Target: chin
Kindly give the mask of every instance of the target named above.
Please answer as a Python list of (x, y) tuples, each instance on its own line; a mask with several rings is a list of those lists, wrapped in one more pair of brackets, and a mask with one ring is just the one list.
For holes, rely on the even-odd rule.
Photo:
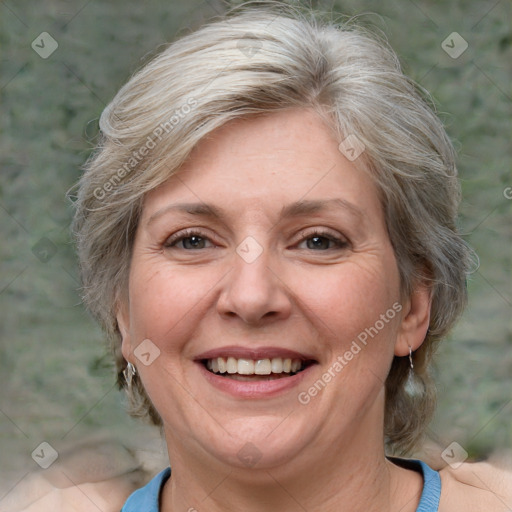
[(278, 416), (266, 415), (264, 416), (249, 416), (232, 420), (224, 425), (225, 431), (219, 424), (215, 427), (221, 430), (215, 437), (216, 442), (212, 443), (211, 438), (204, 441), (205, 449), (216, 459), (222, 463), (236, 468), (257, 469), (271, 469), (292, 462), (310, 443), (315, 434), (310, 415), (300, 422), (296, 417), (293, 422), (286, 422), (286, 416)]

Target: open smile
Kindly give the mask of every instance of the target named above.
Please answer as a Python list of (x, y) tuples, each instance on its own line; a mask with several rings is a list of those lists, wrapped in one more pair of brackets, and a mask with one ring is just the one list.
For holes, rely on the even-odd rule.
[(251, 381), (262, 380), (266, 381), (276, 379), (289, 377), (301, 372), (308, 366), (315, 363), (311, 360), (306, 361), (298, 358), (283, 358), (279, 357), (259, 359), (253, 359), (229, 357), (218, 357), (204, 360), (203, 361), (204, 366), (212, 373), (240, 381)]
[(246, 398), (267, 397), (292, 388), (300, 382), (311, 367), (318, 363), (309, 355), (276, 348), (246, 349), (239, 347), (224, 347), (223, 349), (213, 350), (200, 355), (196, 360), (200, 365), (207, 380), (216, 387), (235, 396)]

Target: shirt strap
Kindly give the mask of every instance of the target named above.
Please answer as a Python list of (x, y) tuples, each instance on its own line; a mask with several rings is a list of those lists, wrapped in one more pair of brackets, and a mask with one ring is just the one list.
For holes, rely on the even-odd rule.
[(171, 472), (170, 468), (166, 468), (158, 474), (147, 484), (130, 495), (122, 509), (121, 512), (159, 512), (160, 508), (160, 493), (163, 486), (170, 476)]
[(416, 512), (438, 512), (441, 493), (441, 481), (439, 472), (432, 469), (423, 461), (415, 459), (408, 459), (392, 457), (386, 457), (392, 462), (404, 468), (414, 470), (422, 474), (424, 484), (418, 507)]

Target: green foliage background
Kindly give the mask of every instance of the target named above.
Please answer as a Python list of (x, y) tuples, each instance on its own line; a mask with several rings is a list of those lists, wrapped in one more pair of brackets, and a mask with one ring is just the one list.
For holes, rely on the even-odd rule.
[[(0, 473), (16, 479), (35, 466), (29, 454), (43, 439), (58, 447), (102, 429), (131, 441), (147, 439), (148, 429), (125, 415), (120, 394), (116, 389), (109, 357), (105, 355), (102, 334), (80, 306), (74, 256), (68, 229), (72, 212), (65, 193), (75, 183), (98, 134), (97, 120), (102, 110), (133, 71), (154, 54), (157, 47), (197, 27), (226, 9), (222, 1), (156, 1), (0, 1), (0, 115), (0, 225), (2, 266), (0, 276)], [(459, 164), (464, 196), (460, 221), (461, 230), (480, 257), (481, 265), (469, 280), (470, 306), (456, 330), (440, 349), (436, 370), (439, 386), (439, 410), (429, 434), (444, 446), (456, 440), (474, 457), (483, 457), (495, 449), (512, 446), (512, 391), (511, 200), (505, 199), (504, 190), (512, 185), (510, 140), (512, 36), (510, 2), (417, 0), (374, 1), (338, 0), (334, 4), (318, 2), (313, 5), (322, 10), (361, 16), (361, 21), (382, 30), (400, 56), (405, 71), (432, 93), (444, 122), (459, 151)], [(59, 42), (58, 50), (45, 61), (31, 49), (31, 42), (45, 30)], [(466, 52), (456, 60), (448, 57), (440, 43), (455, 30), (470, 44)], [(44, 237), (53, 256), (46, 263), (37, 257), (37, 245)]]

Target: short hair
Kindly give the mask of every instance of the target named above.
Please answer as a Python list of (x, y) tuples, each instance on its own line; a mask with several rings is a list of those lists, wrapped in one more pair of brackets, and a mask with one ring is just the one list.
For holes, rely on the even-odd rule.
[[(407, 390), (409, 358), (395, 356), (386, 383), (384, 436), (389, 453), (407, 453), (418, 444), (435, 408), (435, 389), (430, 374), (432, 356), (439, 341), (446, 336), (467, 303), (465, 280), (470, 266), (470, 250), (455, 229), (460, 195), (454, 150), (428, 95), (402, 73), (398, 58), (382, 37), (348, 19), (341, 24), (323, 18), (311, 11), (281, 6), (257, 6), (241, 7), (170, 44), (138, 72), (120, 90), (100, 116), (100, 143), (86, 163), (78, 187), (74, 225), (85, 304), (106, 331), (115, 359), (119, 386), (124, 386), (123, 371), (127, 364), (121, 353), (121, 338), (115, 314), (127, 285), (133, 243), (146, 193), (163, 183), (179, 169), (197, 143), (209, 133), (233, 119), (271, 113), (290, 108), (313, 108), (328, 121), (340, 143), (352, 135), (364, 151), (356, 162), (371, 174), (378, 188), (389, 236), (396, 256), (403, 297), (412, 292), (415, 283), (427, 282), (431, 289), (431, 317), (426, 339), (414, 355), (415, 394)], [(149, 418), (152, 423), (161, 425), (161, 418), (137, 378), (129, 391), (132, 415)]]

